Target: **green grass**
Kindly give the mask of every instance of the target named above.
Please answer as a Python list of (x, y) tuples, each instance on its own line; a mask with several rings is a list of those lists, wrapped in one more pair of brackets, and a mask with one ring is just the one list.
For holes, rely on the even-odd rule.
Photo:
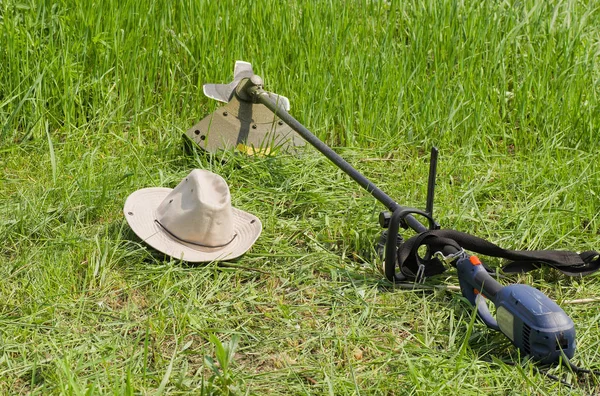
[[(180, 134), (220, 105), (202, 96), (203, 82), (229, 82), (235, 59), (250, 61), (269, 89), (291, 98), (291, 113), (401, 204), (423, 208), (425, 200), (429, 148), (435, 143), (441, 150), (435, 213), (442, 225), (482, 236), (509, 248), (600, 249), (600, 170), (597, 156), (600, 121), (600, 3), (568, 1), (412, 2), (354, 1), (281, 2), (275, 1), (0, 1), (0, 298), (0, 393), (65, 394), (227, 394), (587, 394), (600, 392), (597, 378), (573, 375), (564, 367), (550, 371), (572, 385), (573, 389), (542, 376), (502, 335), (473, 320), (472, 310), (457, 292), (398, 290), (384, 280), (373, 246), (379, 234), (377, 215), (384, 208), (315, 150), (308, 148), (298, 157), (251, 158), (225, 153), (212, 157), (184, 150)], [(236, 206), (260, 216), (265, 230), (250, 252), (229, 267), (184, 264), (160, 255), (137, 240), (122, 216), (123, 201), (134, 190), (150, 186), (174, 186), (193, 168), (209, 169), (227, 178)], [(570, 299), (599, 297), (598, 275), (576, 280), (545, 270), (507, 279), (533, 285), (557, 300), (577, 325), (576, 364), (600, 368), (597, 304), (569, 304)], [(453, 270), (426, 283), (458, 284)]]

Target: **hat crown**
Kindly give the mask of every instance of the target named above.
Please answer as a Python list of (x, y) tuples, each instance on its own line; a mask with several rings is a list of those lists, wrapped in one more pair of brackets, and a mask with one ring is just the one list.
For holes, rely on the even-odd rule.
[(221, 176), (205, 170), (195, 169), (171, 191), (158, 207), (155, 212), (156, 218), (160, 225), (176, 238), (189, 243), (210, 247), (218, 247), (229, 243), (234, 238), (233, 217), (230, 192), (227, 183)]

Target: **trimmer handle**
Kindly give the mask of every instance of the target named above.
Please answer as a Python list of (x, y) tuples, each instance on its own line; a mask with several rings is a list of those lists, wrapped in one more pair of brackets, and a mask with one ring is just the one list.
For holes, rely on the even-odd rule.
[(482, 294), (496, 304), (496, 296), (503, 287), (495, 279), (490, 276), (478, 257), (466, 255), (457, 261), (457, 266), (459, 282), (463, 296), (468, 299), (471, 304), (477, 307), (477, 313), (481, 320), (489, 327), (495, 330), (499, 331), (500, 329), (496, 320), (491, 314)]

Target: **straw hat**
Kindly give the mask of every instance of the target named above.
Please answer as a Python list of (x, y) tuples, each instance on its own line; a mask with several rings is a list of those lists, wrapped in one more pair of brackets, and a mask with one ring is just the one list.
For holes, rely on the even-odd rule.
[(231, 206), (231, 198), (229, 188), (226, 182), (221, 176), (205, 170), (195, 169), (173, 189), (167, 188), (145, 188), (134, 192), (127, 198), (124, 208), (124, 214), (132, 230), (145, 242), (157, 250), (175, 258), (191, 262), (205, 262), (235, 259), (248, 251), (260, 235), (262, 228), (260, 220), (255, 216)]

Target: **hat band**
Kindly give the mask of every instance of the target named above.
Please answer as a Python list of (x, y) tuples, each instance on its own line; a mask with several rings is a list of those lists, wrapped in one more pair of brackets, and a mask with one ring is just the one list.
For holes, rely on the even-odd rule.
[(156, 219), (154, 221), (164, 230), (171, 236), (176, 239), (183, 242), (194, 245), (202, 247), (213, 248), (217, 248), (226, 246), (232, 242), (237, 236), (237, 234), (234, 234), (232, 238), (226, 243), (219, 245), (207, 245), (194, 242), (180, 238), (175, 235), (171, 232)]

